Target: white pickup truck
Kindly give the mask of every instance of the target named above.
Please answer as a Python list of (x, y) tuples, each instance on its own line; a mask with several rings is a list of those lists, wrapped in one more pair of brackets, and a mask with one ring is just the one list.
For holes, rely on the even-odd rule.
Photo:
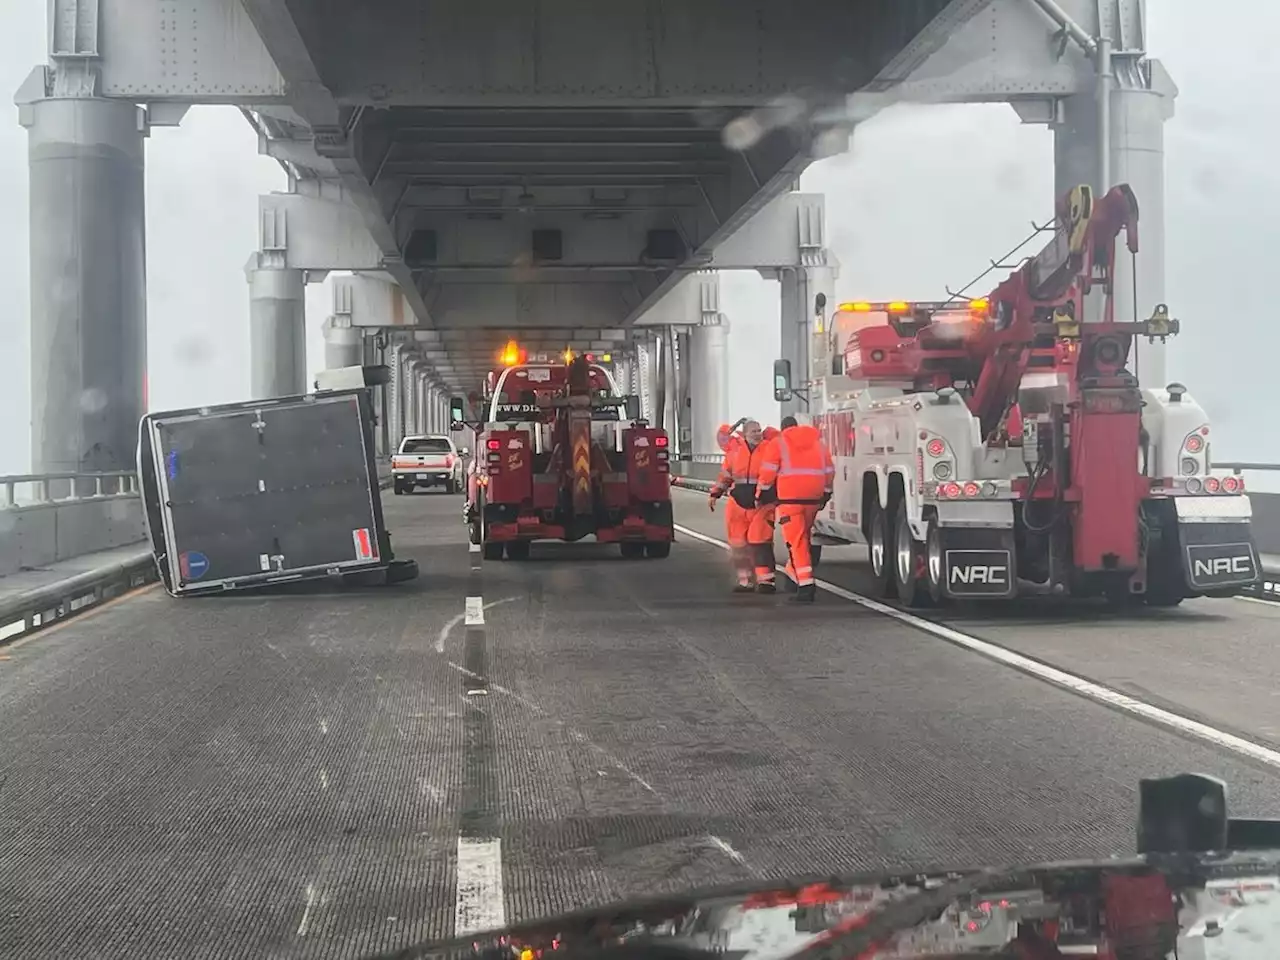
[(444, 486), (446, 492), (452, 494), (463, 490), (463, 461), (469, 452), (466, 448), (457, 448), (450, 437), (441, 435), (431, 436), (410, 436), (403, 439), (398, 451), (392, 458), (392, 469), (394, 493), (399, 496), (418, 487)]

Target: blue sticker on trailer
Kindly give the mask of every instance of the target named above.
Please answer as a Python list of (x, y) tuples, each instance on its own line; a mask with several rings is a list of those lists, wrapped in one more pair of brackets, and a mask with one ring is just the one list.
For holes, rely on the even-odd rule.
[(180, 575), (185, 580), (199, 580), (209, 571), (209, 561), (204, 554), (194, 551), (184, 551), (179, 556)]
[(177, 451), (170, 451), (166, 458), (166, 463), (168, 478), (171, 480), (175, 479), (178, 473), (178, 455)]

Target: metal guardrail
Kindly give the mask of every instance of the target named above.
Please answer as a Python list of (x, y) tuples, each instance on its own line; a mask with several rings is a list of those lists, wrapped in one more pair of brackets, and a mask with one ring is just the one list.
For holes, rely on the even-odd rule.
[(1210, 465), (1214, 468), (1229, 469), (1237, 475), (1247, 470), (1254, 471), (1280, 471), (1280, 463), (1229, 462), (1215, 462)]
[(709, 493), (712, 486), (712, 482), (691, 477), (686, 477), (673, 474), (671, 477), (671, 485), (673, 486), (696, 491)]
[[(5, 495), (0, 500), (0, 509), (18, 509), (114, 496), (138, 496), (137, 475), (132, 471), (109, 471), (105, 472), (65, 472), (0, 476), (0, 487)], [(30, 488), (31, 495), (20, 499), (17, 492), (22, 488)], [(55, 488), (66, 489), (66, 495), (56, 495)]]

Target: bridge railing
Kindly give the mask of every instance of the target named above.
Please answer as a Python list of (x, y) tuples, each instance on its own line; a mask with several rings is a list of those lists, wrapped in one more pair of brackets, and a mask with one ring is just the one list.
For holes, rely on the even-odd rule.
[(138, 496), (137, 475), (132, 471), (108, 471), (104, 472), (64, 472), (0, 476), (0, 509), (22, 508), (110, 496)]
[(0, 476), (0, 576), (46, 568), (53, 564), (88, 554), (143, 542), (145, 535), (142, 507), (135, 474), (131, 471), (59, 472)]

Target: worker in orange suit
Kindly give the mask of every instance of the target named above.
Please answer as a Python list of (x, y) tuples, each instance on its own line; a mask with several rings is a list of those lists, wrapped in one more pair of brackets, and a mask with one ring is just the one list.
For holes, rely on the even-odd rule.
[(726, 508), (726, 525), (730, 551), (737, 577), (735, 592), (751, 592), (771, 593), (775, 591), (773, 551), (774, 529), (774, 509), (772, 505), (759, 505), (756, 501), (755, 489), (766, 443), (762, 426), (755, 420), (743, 422), (741, 435), (726, 451), (720, 475), (710, 492), (709, 505), (713, 511), (716, 500), (728, 493), (730, 498)]
[[(737, 453), (745, 442), (738, 429), (747, 422), (747, 418), (741, 418), (732, 425), (723, 424), (718, 428), (716, 437), (718, 445), (724, 454), (718, 475), (709, 493), (708, 506), (714, 513), (716, 502), (732, 488), (736, 479)], [(752, 589), (751, 570), (747, 555), (744, 527), (740, 509), (734, 500), (730, 500), (725, 512), (726, 535), (730, 548), (730, 556), (737, 578), (736, 591), (743, 592)]]
[(811, 545), (812, 528), (818, 514), (829, 502), (832, 494), (835, 470), (831, 455), (815, 426), (797, 423), (796, 418), (788, 416), (782, 419), (780, 435), (767, 444), (760, 469), (757, 492), (758, 500), (763, 503), (776, 503), (776, 522), (781, 529), (789, 554), (786, 572), (796, 585), (795, 601), (812, 602), (816, 597)]

